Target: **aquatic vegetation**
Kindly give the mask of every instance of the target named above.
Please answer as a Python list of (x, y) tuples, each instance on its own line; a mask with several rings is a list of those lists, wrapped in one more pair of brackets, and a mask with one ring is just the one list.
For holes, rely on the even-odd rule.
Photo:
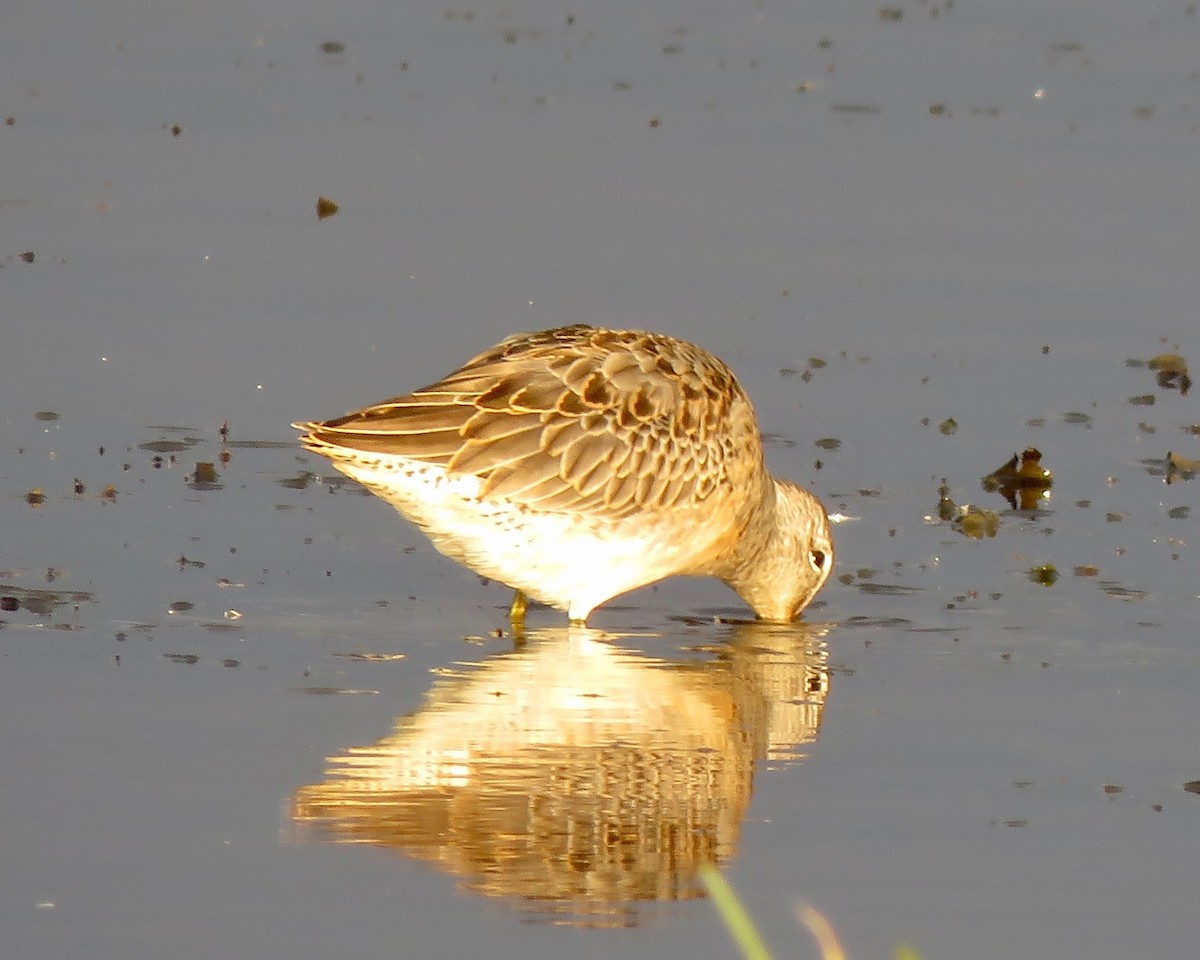
[[(706, 865), (700, 869), (700, 878), (732, 939), (745, 960), (772, 960), (772, 954), (734, 889), (714, 866)], [(797, 900), (793, 908), (798, 923), (806, 928), (818, 945), (822, 960), (849, 960), (832, 925), (826, 917), (809, 904)], [(910, 945), (898, 943), (893, 952), (893, 960), (920, 960), (920, 954)]]
[(1191, 384), (1186, 361), (1182, 356), (1176, 353), (1164, 353), (1151, 358), (1146, 364), (1149, 369), (1156, 372), (1156, 381), (1162, 389), (1178, 389), (1181, 395), (1186, 396), (1190, 390)]
[(985, 537), (996, 537), (1000, 524), (1000, 518), (996, 512), (970, 505), (965, 505), (960, 508), (960, 513), (954, 520), (955, 529), (964, 536), (973, 539), (981, 539)]
[(1053, 473), (1041, 464), (1042, 454), (1040, 450), (1031, 447), (1024, 450), (1019, 456), (1015, 454), (1000, 467), (981, 478), (981, 486), (989, 492), (999, 493), (1008, 500), (1012, 509), (1036, 510), (1044, 500), (1048, 500), (1053, 483)]

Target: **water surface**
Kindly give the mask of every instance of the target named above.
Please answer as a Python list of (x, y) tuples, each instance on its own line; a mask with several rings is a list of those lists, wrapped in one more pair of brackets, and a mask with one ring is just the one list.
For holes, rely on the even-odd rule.
[[(520, 6), (153, 4), (131, 2), (15, 7), (0, 38), (4, 171), (0, 192), (0, 596), (0, 757), (4, 762), (0, 939), (15, 957), (731, 956), (692, 868), (709, 855), (721, 861), (780, 955), (800, 949), (791, 903), (801, 897), (828, 913), (855, 957), (882, 957), (904, 937), (930, 957), (1177, 957), (1194, 953), (1200, 781), (1194, 479), (1167, 473), (1167, 453), (1198, 456), (1196, 400), (1139, 363), (1169, 351), (1194, 361), (1196, 16), (1186, 9), (1112, 4), (905, 5), (897, 22), (872, 4)], [(841, 515), (836, 575), (799, 629), (755, 635), (736, 596), (716, 582), (673, 580), (611, 602), (575, 637), (551, 611), (534, 611), (525, 648), (503, 635), (508, 593), (438, 556), (417, 531), (293, 444), (290, 420), (330, 416), (429, 382), (508, 333), (575, 322), (653, 328), (701, 342), (733, 365), (757, 403), (773, 469), (811, 487)], [(1055, 481), (1037, 510), (1017, 511), (979, 481), (1025, 447), (1038, 448)], [(997, 512), (997, 535), (972, 540), (938, 516), (940, 486), (952, 501)], [(319, 221), (319, 196), (340, 208)]]

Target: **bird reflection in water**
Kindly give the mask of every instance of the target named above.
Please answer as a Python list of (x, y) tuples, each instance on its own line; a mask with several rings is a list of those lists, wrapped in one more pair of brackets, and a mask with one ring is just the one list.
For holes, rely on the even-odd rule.
[(479, 894), (512, 899), (547, 919), (584, 925), (634, 925), (638, 902), (691, 899), (702, 895), (696, 872), (703, 863), (722, 863), (734, 854), (758, 762), (797, 762), (816, 738), (829, 685), (823, 624), (740, 625), (720, 644), (667, 661), (621, 647), (618, 637), (582, 628), (531, 632), (522, 648), (438, 677), (418, 711), (398, 718), (391, 733), (372, 745), (352, 748), (330, 759), (325, 781), (296, 789), (290, 813), (305, 838), (392, 848), (439, 867)]

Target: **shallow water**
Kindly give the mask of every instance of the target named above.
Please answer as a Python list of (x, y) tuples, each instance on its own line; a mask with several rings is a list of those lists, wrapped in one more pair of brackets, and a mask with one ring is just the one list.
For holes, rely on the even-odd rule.
[[(0, 36), (4, 177), (0, 187), (0, 575), (1, 941), (13, 956), (732, 956), (693, 870), (707, 856), (719, 858), (780, 956), (801, 949), (791, 903), (801, 897), (827, 913), (856, 957), (884, 956), (902, 938), (932, 957), (1186, 957), (1194, 948), (1200, 775), (1194, 519), (1199, 481), (1164, 482), (1168, 452), (1198, 456), (1196, 399), (1130, 363), (1173, 350), (1194, 361), (1194, 14), (1103, 5), (906, 6), (898, 23), (873, 6), (612, 5), (575, 13), (536, 3), (506, 8), (126, 4), (17, 8)], [(773, 469), (810, 486), (838, 513), (838, 569), (802, 628), (767, 632), (731, 622), (747, 611), (714, 581), (672, 580), (610, 602), (573, 635), (551, 611), (534, 610), (525, 647), (501, 636), (509, 594), (439, 556), (416, 530), (294, 445), (289, 420), (330, 416), (432, 380), (509, 332), (573, 322), (654, 328), (699, 341), (730, 362), (757, 403)], [(1018, 513), (979, 479), (1032, 445), (1055, 480), (1039, 510)], [(997, 536), (970, 540), (937, 516), (943, 477), (951, 499), (999, 513)], [(217, 482), (190, 481), (198, 462), (214, 464)], [(319, 195), (340, 209), (318, 221)]]

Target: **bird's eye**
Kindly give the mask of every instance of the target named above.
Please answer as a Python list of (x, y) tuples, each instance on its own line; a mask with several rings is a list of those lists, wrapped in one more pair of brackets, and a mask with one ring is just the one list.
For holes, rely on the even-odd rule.
[(813, 550), (810, 555), (812, 562), (817, 569), (823, 569), (826, 561), (826, 555), (823, 551), (817, 550)]

